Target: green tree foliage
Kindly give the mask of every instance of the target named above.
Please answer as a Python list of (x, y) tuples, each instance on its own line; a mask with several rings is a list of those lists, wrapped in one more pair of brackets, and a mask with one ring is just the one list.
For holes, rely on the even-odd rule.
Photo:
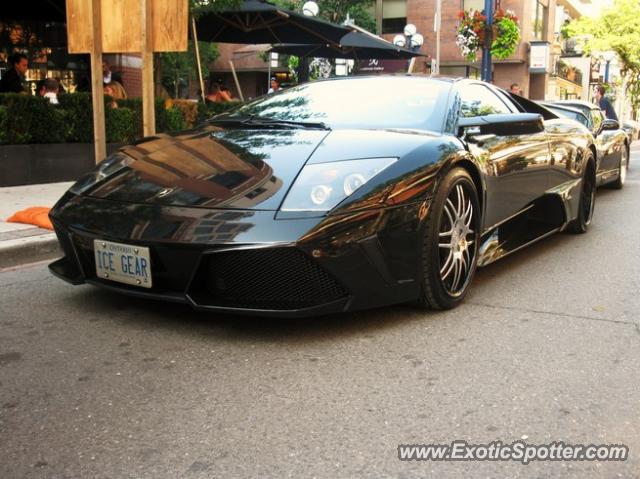
[(242, 3), (242, 0), (190, 0), (190, 12), (196, 16), (205, 12), (210, 11), (218, 11), (227, 9), (235, 7)]
[(570, 23), (565, 29), (568, 36), (585, 35), (584, 50), (588, 55), (595, 52), (614, 51), (618, 56), (621, 63), (621, 71), (627, 84), (627, 90), (634, 112), (640, 108), (640, 14), (640, 0), (615, 0), (612, 7), (603, 11), (602, 15), (597, 18), (583, 17)]
[[(160, 64), (158, 70), (161, 83), (173, 97), (179, 97), (180, 85), (186, 85), (191, 80), (197, 80), (197, 67), (194, 44), (190, 39), (187, 52), (175, 52), (163, 53), (159, 54)], [(243, 0), (189, 0), (190, 15), (197, 17), (209, 11), (217, 11), (232, 8), (241, 4)], [(198, 42), (203, 78), (207, 78), (209, 74), (209, 65), (218, 58), (219, 52), (216, 44), (207, 42)]]
[[(319, 7), (319, 17), (328, 21), (339, 24), (343, 22), (347, 18), (347, 14), (354, 20), (357, 25), (371, 32), (376, 32), (376, 22), (373, 14), (373, 10), (375, 5), (375, 0), (315, 0)], [(302, 12), (302, 7), (306, 0), (274, 0), (273, 3), (297, 12)]]
[[(174, 97), (178, 97), (181, 85), (186, 85), (188, 81), (197, 79), (197, 67), (194, 44), (193, 40), (189, 42), (188, 52), (169, 52), (160, 54), (162, 78), (162, 83), (170, 94)], [(198, 42), (201, 62), (201, 67), (203, 78), (207, 78), (209, 74), (209, 65), (218, 58), (219, 52), (216, 44), (207, 42)]]

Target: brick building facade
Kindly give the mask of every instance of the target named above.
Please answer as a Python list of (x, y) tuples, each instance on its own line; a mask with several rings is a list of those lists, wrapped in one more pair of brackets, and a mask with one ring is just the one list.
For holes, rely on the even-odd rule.
[[(556, 21), (556, 15), (565, 8), (575, 14), (580, 14), (577, 10), (575, 3), (591, 3), (591, 0), (497, 0), (498, 8), (512, 10), (520, 20), (522, 39), (517, 51), (510, 57), (504, 60), (493, 60), (493, 81), (496, 85), (507, 88), (513, 83), (518, 83), (526, 96), (535, 99), (543, 99), (555, 96), (554, 81), (550, 74), (552, 69), (551, 55), (560, 56), (559, 29), (561, 18)], [(434, 32), (434, 19), (436, 8), (436, 0), (376, 0), (376, 15), (378, 22), (378, 32), (391, 41), (395, 33), (401, 33), (405, 23), (413, 23), (426, 40), (421, 50), (430, 57), (425, 61), (419, 62), (419, 70), (429, 71), (431, 58), (435, 57), (436, 34)], [(444, 75), (461, 76), (480, 76), (480, 53), (477, 62), (468, 62), (462, 56), (456, 42), (456, 32), (459, 21), (458, 15), (461, 10), (477, 9), (482, 10), (484, 6), (484, 0), (442, 0), (440, 73)], [(531, 41), (549, 41), (549, 68), (547, 73), (530, 73), (529, 66)]]

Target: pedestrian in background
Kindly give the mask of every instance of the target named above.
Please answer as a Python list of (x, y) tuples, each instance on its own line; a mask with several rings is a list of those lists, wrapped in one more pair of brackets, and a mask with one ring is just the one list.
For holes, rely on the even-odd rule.
[(67, 92), (64, 86), (60, 77), (54, 77), (54, 78), (58, 83), (58, 96), (66, 94)]
[(2, 79), (0, 81), (0, 93), (29, 93), (23, 88), (23, 83), (25, 79), (25, 75), (28, 68), (28, 60), (25, 54), (17, 53), (9, 57), (9, 61), (12, 66), (12, 68), (2, 75)]
[(39, 80), (36, 82), (35, 95), (39, 97), (44, 97), (45, 93), (46, 93), (45, 84), (45, 80)]
[(114, 82), (119, 82), (117, 83), (123, 84), (122, 77), (120, 73), (116, 72), (112, 72), (110, 65), (107, 61), (103, 61), (102, 65), (103, 71), (103, 82), (106, 84)]
[(57, 96), (59, 89), (59, 84), (57, 80), (53, 78), (47, 78), (44, 83), (45, 92), (43, 96), (48, 99), (51, 104), (55, 105), (59, 104)]
[(117, 94), (114, 90), (113, 86), (114, 84), (113, 83), (103, 84), (103, 92), (105, 96), (111, 97), (111, 101), (112, 102), (108, 103), (108, 106), (113, 109), (118, 108), (118, 106), (115, 97)]
[(270, 86), (268, 93), (269, 94), (276, 92), (280, 90), (280, 87), (279, 82), (278, 82), (276, 77), (272, 77), (271, 79)]
[(230, 89), (227, 87), (223, 85), (221, 85), (220, 88), (221, 93), (225, 94), (227, 95), (229, 99), (228, 101), (230, 101), (234, 100), (233, 96)]
[(607, 119), (613, 119), (617, 121), (618, 119), (617, 115), (613, 107), (610, 102), (605, 96), (605, 88), (601, 85), (597, 85), (595, 93), (595, 98), (597, 103), (599, 107), (604, 113)]
[(226, 102), (231, 101), (231, 96), (227, 93), (222, 91), (220, 85), (217, 83), (212, 83), (210, 86), (209, 93), (205, 96), (205, 101), (212, 102)]
[(125, 89), (121, 83), (117, 81), (112, 81), (106, 84), (111, 93), (108, 94), (116, 100), (125, 99), (127, 98), (127, 94)]
[(522, 89), (520, 88), (518, 83), (512, 83), (510, 87), (510, 92), (517, 95), (522, 96)]

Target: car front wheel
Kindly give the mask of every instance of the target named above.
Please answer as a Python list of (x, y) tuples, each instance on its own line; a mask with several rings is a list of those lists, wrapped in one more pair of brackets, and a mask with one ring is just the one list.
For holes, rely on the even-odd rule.
[(588, 156), (586, 162), (586, 166), (582, 182), (578, 210), (576, 218), (570, 222), (567, 228), (568, 231), (575, 234), (581, 234), (586, 232), (591, 224), (595, 203), (596, 186), (595, 173), (593, 163), (593, 156)]
[(467, 171), (462, 168), (454, 168), (446, 176), (437, 191), (426, 219), (422, 256), (422, 289), (419, 304), (423, 307), (431, 309), (450, 309), (458, 305), (464, 298), (475, 274), (480, 236), (480, 222), (481, 214), (476, 186)]
[(612, 187), (615, 189), (622, 189), (625, 182), (629, 164), (629, 150), (626, 145), (622, 150), (621, 156), (619, 164), (619, 173), (618, 177), (615, 182), (612, 183)]

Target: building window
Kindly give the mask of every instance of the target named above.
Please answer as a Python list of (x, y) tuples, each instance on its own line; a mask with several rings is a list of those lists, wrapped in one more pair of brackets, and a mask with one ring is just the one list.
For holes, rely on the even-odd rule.
[(406, 0), (384, 0), (382, 6), (382, 33), (402, 33), (407, 22), (407, 15)]
[(440, 66), (440, 74), (444, 76), (457, 77), (464, 77), (476, 79), (480, 79), (480, 73), (479, 69), (470, 65), (461, 65), (457, 66)]
[(484, 10), (485, 2), (484, 0), (461, 0), (461, 10), (463, 11), (467, 11), (471, 10), (473, 11), (477, 10), (478, 11), (482, 11)]
[(537, 40), (541, 40), (545, 39), (546, 35), (545, 29), (546, 21), (546, 15), (547, 9), (541, 0), (531, 0), (532, 16), (531, 16), (533, 23), (533, 39)]

